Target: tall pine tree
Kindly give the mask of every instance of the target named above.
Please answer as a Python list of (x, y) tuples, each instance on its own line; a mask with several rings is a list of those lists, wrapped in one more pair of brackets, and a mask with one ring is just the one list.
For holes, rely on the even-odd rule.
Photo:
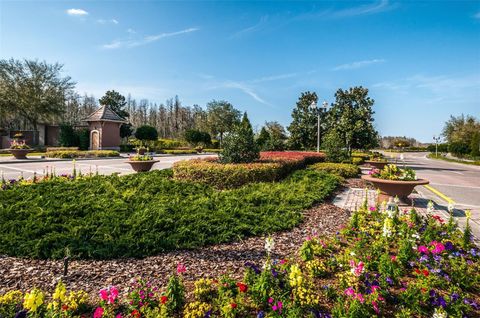
[(259, 149), (254, 139), (254, 135), (252, 127), (247, 115), (247, 113), (244, 113), (242, 120), (235, 128), (235, 129), (224, 138), (223, 149), (219, 156), (220, 156), (220, 161), (224, 163), (247, 163), (252, 162), (260, 157)]

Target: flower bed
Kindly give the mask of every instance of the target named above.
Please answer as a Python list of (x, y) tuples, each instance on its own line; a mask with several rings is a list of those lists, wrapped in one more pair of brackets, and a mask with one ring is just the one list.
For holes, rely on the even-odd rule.
[(189, 288), (185, 286), (183, 276), (189, 269), (182, 264), (178, 265), (165, 286), (155, 286), (144, 279), (136, 279), (128, 290), (119, 290), (114, 286), (107, 287), (99, 286), (99, 293), (93, 302), (87, 300), (84, 293), (80, 291), (68, 292), (63, 283), (59, 283), (54, 293), (48, 296), (40, 290), (34, 289), (28, 292), (12, 291), (0, 297), (0, 314), (10, 317), (23, 310), (35, 317), (85, 315), (97, 317), (283, 317), (419, 317), (476, 317), (480, 314), (479, 291), (480, 250), (472, 245), (470, 233), (461, 234), (452, 220), (446, 221), (437, 216), (422, 218), (414, 209), (403, 211), (364, 206), (351, 217), (348, 225), (334, 236), (320, 237), (313, 235), (307, 238), (298, 251), (298, 256), (285, 259), (274, 259), (275, 242), (268, 237), (265, 242), (266, 258), (264, 264), (245, 263), (246, 269), (244, 279), (236, 280), (228, 275), (201, 278)]
[(99, 176), (85, 177), (69, 181), (59, 178), (24, 186), (20, 183), (0, 191), (0, 255), (6, 255), (39, 258), (63, 258), (68, 251), (77, 258), (102, 259), (120, 257), (142, 257), (156, 254), (169, 250), (194, 248), (292, 228), (302, 221), (302, 211), (330, 195), (338, 185), (338, 178), (332, 175), (311, 171), (298, 171), (279, 183), (260, 183), (247, 185), (234, 190), (218, 191), (209, 186), (173, 180), (170, 169), (141, 174), (121, 176)]
[(351, 178), (356, 177), (360, 173), (360, 169), (357, 165), (353, 164), (331, 163), (318, 163), (311, 166), (309, 167), (311, 168), (320, 171), (324, 171), (326, 172), (335, 174), (345, 178)]
[(105, 157), (117, 157), (120, 155), (118, 151), (108, 150), (93, 150), (89, 151), (71, 150), (61, 150), (57, 151), (50, 151), (46, 153), (46, 157), (55, 158), (84, 158)]
[(293, 171), (304, 167), (308, 164), (324, 160), (324, 155), (320, 153), (306, 152), (262, 152), (260, 160), (252, 163), (244, 164), (223, 164), (211, 159), (205, 160), (192, 160), (177, 162), (173, 165), (174, 178), (180, 180), (204, 183), (213, 186), (218, 189), (229, 189), (239, 187), (246, 184), (256, 182), (268, 182), (279, 181)]

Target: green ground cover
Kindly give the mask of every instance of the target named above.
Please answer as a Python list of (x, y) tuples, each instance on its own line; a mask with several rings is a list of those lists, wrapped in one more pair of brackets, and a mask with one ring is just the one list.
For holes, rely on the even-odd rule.
[(93, 258), (100, 259), (122, 257), (140, 257), (157, 254), (164, 251), (183, 248), (190, 248), (230, 241), (253, 235), (259, 235), (292, 228), (302, 221), (301, 211), (324, 199), (332, 193), (339, 183), (339, 178), (327, 173), (309, 170), (299, 170), (279, 183), (253, 183), (233, 190), (219, 191), (207, 185), (174, 180), (170, 169), (124, 176), (97, 176), (69, 181), (65, 179), (56, 179), (28, 185), (18, 185), (0, 191), (0, 253), (15, 256), (39, 258), (62, 258), (68, 253), (77, 258)]
[(437, 156), (433, 153), (431, 153), (426, 156), (431, 159), (441, 160), (449, 162), (459, 163), (463, 164), (474, 165), (480, 166), (480, 160), (474, 161), (469, 161), (458, 159), (450, 158), (444, 157), (446, 156), (440, 155)]

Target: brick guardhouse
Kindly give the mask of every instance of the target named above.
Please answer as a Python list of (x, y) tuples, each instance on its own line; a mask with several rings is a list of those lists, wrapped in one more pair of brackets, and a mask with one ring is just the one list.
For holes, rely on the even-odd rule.
[(89, 150), (120, 150), (121, 137), (120, 136), (120, 128), (122, 124), (127, 123), (127, 121), (121, 117), (107, 106), (102, 106), (83, 120), (88, 123), (90, 134), (90, 143)]

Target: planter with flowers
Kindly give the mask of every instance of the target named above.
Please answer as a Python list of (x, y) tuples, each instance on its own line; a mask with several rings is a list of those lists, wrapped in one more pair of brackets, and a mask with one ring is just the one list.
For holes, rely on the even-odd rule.
[(370, 160), (366, 160), (365, 163), (371, 166), (372, 168), (377, 169), (383, 169), (388, 163), (389, 162), (385, 159), (381, 158), (371, 158)]
[(13, 140), (10, 147), (9, 152), (17, 159), (26, 159), (26, 155), (31, 151), (31, 148), (23, 141), (17, 140)]
[(408, 197), (412, 192), (415, 186), (428, 184), (430, 181), (423, 179), (417, 179), (414, 169), (406, 168), (402, 169), (392, 164), (388, 164), (381, 170), (374, 169), (367, 175), (363, 175), (362, 179), (371, 182), (380, 192), (378, 196), (378, 202), (388, 201), (390, 197), (397, 197), (404, 203), (409, 203)]
[(130, 156), (128, 161), (126, 162), (131, 165), (132, 169), (136, 171), (137, 172), (143, 172), (150, 171), (153, 165), (157, 162), (159, 162), (159, 160), (154, 160), (153, 157), (147, 154), (142, 155), (142, 154), (137, 153), (136, 155), (132, 156)]

